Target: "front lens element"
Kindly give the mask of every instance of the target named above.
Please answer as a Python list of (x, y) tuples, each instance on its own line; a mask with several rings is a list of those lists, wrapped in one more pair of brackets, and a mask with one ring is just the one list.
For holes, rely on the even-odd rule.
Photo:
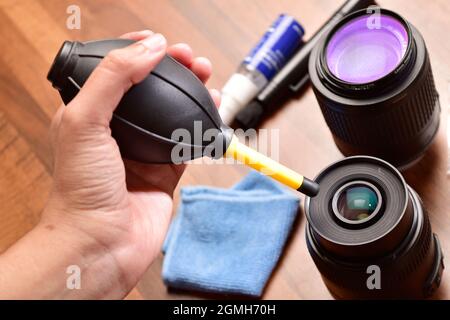
[(338, 213), (343, 217), (348, 220), (353, 221), (360, 221), (365, 219), (371, 216), (375, 211), (377, 207), (378, 203), (378, 199), (377, 195), (374, 190), (366, 186), (351, 186), (341, 192), (339, 196), (337, 201), (337, 205)]
[(327, 64), (330, 71), (334, 76), (343, 81), (356, 84), (362, 84), (372, 82), (385, 76), (395, 69), (399, 64), (405, 55), (408, 45), (408, 32), (404, 25), (399, 21), (393, 17), (381, 14), (371, 14), (356, 18), (343, 25), (331, 38), (327, 45), (326, 54)]

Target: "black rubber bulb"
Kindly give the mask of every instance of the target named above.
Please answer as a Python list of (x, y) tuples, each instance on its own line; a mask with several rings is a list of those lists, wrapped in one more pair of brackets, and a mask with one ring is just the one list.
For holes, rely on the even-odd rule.
[[(201, 81), (188, 69), (170, 57), (166, 55), (144, 80), (130, 89), (121, 100), (113, 115), (110, 127), (124, 158), (147, 163), (177, 163), (205, 156), (216, 158), (232, 157), (261, 172), (271, 172), (270, 176), (286, 185), (310, 196), (315, 196), (319, 191), (319, 185), (288, 168), (240, 143), (229, 128), (223, 124), (216, 107), (208, 91)], [(69, 103), (77, 94), (89, 76), (102, 59), (112, 50), (130, 45), (132, 40), (117, 39), (85, 42), (64, 42), (56, 57), (48, 74), (48, 79), (59, 92), (65, 104)], [(177, 129), (183, 131), (184, 135), (179, 130), (180, 135), (174, 136)]]
[[(177, 129), (186, 129), (193, 141), (187, 146), (183, 140), (184, 147), (177, 154), (177, 161), (186, 161), (206, 155), (221, 158), (231, 141), (232, 135), (226, 126), (222, 122), (215, 105), (203, 83), (188, 69), (167, 55), (162, 60), (141, 83), (134, 86), (125, 94), (114, 113), (111, 123), (112, 134), (119, 146), (122, 157), (146, 163), (173, 163), (172, 151), (175, 145), (179, 145), (180, 141), (172, 138), (172, 133)], [(94, 69), (111, 50), (129, 46), (134, 41), (123, 39), (114, 39), (84, 42), (64, 42), (56, 57), (48, 74), (47, 78), (59, 92), (65, 104), (69, 103), (76, 95)], [(209, 129), (216, 129), (210, 131), (214, 135), (209, 139), (203, 139), (205, 132)]]

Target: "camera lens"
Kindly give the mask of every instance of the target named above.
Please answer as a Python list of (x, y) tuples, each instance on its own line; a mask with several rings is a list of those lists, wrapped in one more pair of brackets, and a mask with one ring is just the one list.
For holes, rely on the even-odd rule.
[(311, 53), (309, 64), (309, 73), (315, 94), (327, 124), (340, 151), (347, 156), (365, 154), (381, 158), (400, 168), (410, 165), (422, 155), (435, 137), (439, 126), (440, 105), (433, 78), (429, 57), (423, 38), (417, 30), (400, 16), (390, 10), (380, 9), (376, 13), (363, 10), (357, 11), (345, 17), (325, 35)]
[[(305, 210), (308, 221), (306, 228), (306, 238), (308, 249), (327, 287), (336, 298), (350, 299), (395, 298), (422, 298), (430, 296), (439, 285), (443, 269), (443, 257), (437, 236), (432, 233), (427, 215), (417, 194), (406, 183), (397, 169), (381, 159), (363, 156), (347, 158), (331, 165), (319, 174), (316, 180), (321, 186), (319, 193), (316, 197), (306, 199)], [(379, 271), (379, 284), (372, 288), (368, 283), (368, 270), (375, 266)]]
[(369, 185), (362, 182), (356, 182), (349, 185), (345, 185), (338, 191), (333, 199), (333, 210), (338, 214), (338, 218), (344, 222), (351, 223), (356, 222), (358, 223), (367, 221), (375, 212), (379, 210), (379, 203), (381, 203), (379, 192)]

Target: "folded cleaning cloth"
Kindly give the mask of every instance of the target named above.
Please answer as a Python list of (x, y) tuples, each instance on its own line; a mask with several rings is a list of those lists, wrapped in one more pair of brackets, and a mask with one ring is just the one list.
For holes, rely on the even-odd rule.
[(164, 281), (169, 287), (227, 294), (241, 294), (259, 297), (262, 293), (266, 283), (279, 258), (298, 211), (299, 199), (289, 191), (270, 178), (253, 171), (231, 189), (223, 189), (208, 187), (190, 187), (181, 189), (181, 202), (178, 213), (171, 225), (163, 247), (164, 258), (162, 275)]

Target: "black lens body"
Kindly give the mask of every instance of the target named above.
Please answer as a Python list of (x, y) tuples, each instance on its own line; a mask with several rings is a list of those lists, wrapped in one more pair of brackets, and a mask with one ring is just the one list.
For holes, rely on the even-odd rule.
[[(399, 172), (392, 166), (383, 160), (371, 157), (359, 156), (347, 158), (333, 164), (320, 173), (316, 180), (321, 186), (319, 194), (315, 197), (306, 199), (305, 209), (308, 222), (306, 226), (306, 238), (308, 249), (327, 287), (334, 297), (344, 299), (420, 299), (430, 296), (440, 284), (443, 268), (443, 256), (437, 236), (432, 233), (429, 220), (418, 195), (407, 185)], [(377, 207), (368, 218), (357, 221), (344, 221), (338, 218), (338, 214), (333, 206), (333, 201), (343, 186), (353, 183), (358, 184), (365, 183), (378, 192), (379, 196)], [(379, 288), (367, 284), (373, 280), (373, 265), (379, 269)]]
[(357, 11), (345, 17), (326, 35), (322, 39), (311, 54), (309, 62), (309, 72), (314, 91), (326, 122), (332, 133), (337, 146), (344, 155), (348, 156), (364, 154), (381, 158), (400, 168), (410, 165), (422, 155), (431, 143), (437, 132), (439, 126), (440, 110), (438, 95), (435, 86), (428, 53), (423, 38), (417, 30), (400, 16), (390, 11), (382, 9), (380, 14), (390, 16), (402, 23), (408, 34), (408, 44), (405, 55), (394, 70), (381, 78), (372, 82), (358, 84), (346, 82), (334, 76), (328, 68), (326, 60), (326, 50), (329, 40), (344, 24), (357, 17), (369, 14), (364, 10)]

